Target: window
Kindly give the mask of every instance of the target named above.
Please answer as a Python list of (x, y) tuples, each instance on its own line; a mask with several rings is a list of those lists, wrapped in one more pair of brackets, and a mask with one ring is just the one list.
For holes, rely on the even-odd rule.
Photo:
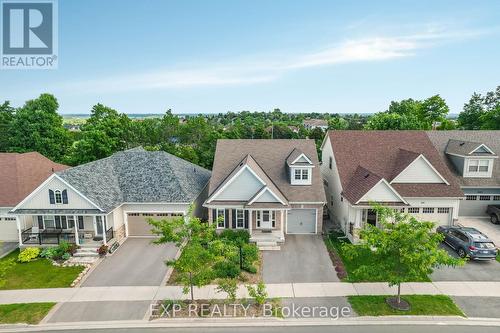
[(55, 224), (54, 216), (43, 216), (44, 227), (47, 229), (48, 228), (54, 228), (56, 227)]
[(60, 190), (55, 190), (54, 195), (55, 193), (55, 203), (57, 204), (61, 204), (63, 202), (62, 199), (62, 194)]
[(489, 168), (489, 161), (487, 160), (480, 160), (479, 163), (479, 172), (488, 172)]
[(302, 169), (302, 180), (308, 180), (309, 178), (309, 170), (307, 169)]
[(440, 214), (448, 214), (450, 210), (448, 207), (440, 207), (438, 208), (437, 209), (437, 213)]
[(466, 200), (469, 201), (473, 201), (477, 200), (477, 195), (466, 195)]
[(490, 168), (490, 160), (484, 159), (470, 159), (468, 162), (468, 169), (469, 173), (488, 173)]
[(154, 214), (152, 213), (142, 213), (142, 216), (154, 216)]
[(129, 213), (128, 216), (138, 216), (141, 214), (137, 213)]
[(496, 201), (500, 201), (500, 195), (495, 195), (497, 196), (493, 196), (493, 200)]
[(479, 160), (470, 160), (469, 163), (469, 172), (478, 172), (479, 164)]
[(409, 207), (408, 209), (408, 213), (416, 214), (420, 213), (420, 208), (418, 207)]
[(424, 207), (422, 210), (423, 213), (426, 214), (433, 214), (435, 210), (434, 208), (428, 207)]
[(16, 218), (14, 217), (4, 217), (4, 221), (16, 221)]
[(333, 200), (333, 195), (330, 195), (330, 205), (333, 206), (334, 205)]
[(295, 169), (295, 173), (294, 171), (295, 177), (294, 175), (295, 180), (308, 180), (309, 178), (309, 169)]
[(403, 207), (404, 208), (400, 208), (399, 211), (401, 213), (405, 213), (405, 208)]
[(218, 229), (222, 229), (225, 228), (225, 210), (223, 209), (216, 209), (217, 223), (217, 227)]
[(294, 175), (295, 180), (300, 180), (301, 178), (301, 169), (295, 169), (295, 177)]
[(332, 169), (333, 160), (332, 157), (329, 157), (329, 169)]
[(245, 215), (244, 214), (244, 210), (242, 209), (237, 209), (236, 212), (236, 228), (240, 228), (238, 229), (244, 228), (245, 223), (244, 222)]
[[(256, 214), (257, 223), (257, 227), (260, 228), (262, 224), (260, 223), (263, 221), (268, 222), (268, 220), (271, 224), (271, 227), (274, 228), (276, 224), (276, 212), (274, 211), (264, 210), (262, 211), (257, 211)], [(268, 224), (262, 227), (268, 228)]]
[(480, 195), (479, 198), (480, 201), (487, 201), (491, 200), (491, 196), (487, 195)]

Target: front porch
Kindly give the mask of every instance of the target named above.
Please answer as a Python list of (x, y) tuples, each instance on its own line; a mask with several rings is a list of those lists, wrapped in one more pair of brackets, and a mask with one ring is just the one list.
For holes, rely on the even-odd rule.
[(106, 245), (115, 238), (113, 226), (107, 226), (106, 216), (102, 215), (83, 216), (53, 215), (27, 215), (17, 219), (19, 234), (19, 243), (20, 247), (33, 246), (56, 246), (64, 242), (87, 247), (98, 247), (102, 245)]

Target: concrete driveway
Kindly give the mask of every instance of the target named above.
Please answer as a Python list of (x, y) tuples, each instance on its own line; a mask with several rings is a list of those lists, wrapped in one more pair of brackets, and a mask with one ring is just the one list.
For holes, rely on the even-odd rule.
[(6, 242), (0, 241), (0, 258), (2, 258), (6, 256), (10, 253), (16, 249), (17, 249), (19, 244), (16, 242)]
[(160, 285), (165, 277), (167, 271), (166, 260), (174, 259), (177, 249), (174, 244), (166, 244), (158, 245), (152, 244), (152, 238), (130, 238), (125, 241), (113, 255), (105, 258), (90, 274), (81, 286), (87, 287), (102, 286), (153, 286)]
[(263, 279), (265, 283), (296, 283), (319, 282), (335, 282), (339, 281), (324, 243), (322, 237), (318, 235), (285, 235), (285, 242), (281, 247), (281, 251), (263, 251)]
[(488, 236), (491, 240), (492, 239), (497, 247), (500, 247), (500, 225), (496, 225), (491, 223), (489, 218), (460, 218), (457, 224), (467, 227), (472, 227), (477, 229)]

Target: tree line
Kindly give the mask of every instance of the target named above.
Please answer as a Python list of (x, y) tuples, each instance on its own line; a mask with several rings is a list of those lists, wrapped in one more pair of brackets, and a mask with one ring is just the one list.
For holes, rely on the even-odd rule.
[(105, 105), (97, 104), (90, 109), (90, 116), (78, 131), (70, 131), (63, 126), (63, 118), (58, 113), (59, 105), (57, 100), (52, 94), (43, 94), (18, 108), (13, 108), (7, 100), (0, 107), (0, 152), (21, 152), (36, 151), (57, 162), (73, 165), (77, 165), (103, 158), (121, 150), (141, 146), (148, 150), (163, 150), (202, 166), (210, 169), (213, 163), (216, 141), (220, 139), (293, 139), (310, 138), (315, 140), (319, 149), (325, 133), (319, 128), (308, 130), (303, 125), (304, 119), (323, 119), (327, 121), (329, 129), (346, 130), (393, 130), (416, 129), (500, 129), (500, 86), (483, 96), (474, 92), (455, 121), (448, 118), (449, 109), (444, 99), (437, 95), (421, 100), (408, 99), (391, 102), (387, 110), (370, 115), (353, 114), (345, 115), (322, 113), (289, 114), (276, 109), (270, 112), (253, 112), (247, 111), (180, 117), (169, 110), (161, 117), (139, 119), (132, 119), (127, 115)]

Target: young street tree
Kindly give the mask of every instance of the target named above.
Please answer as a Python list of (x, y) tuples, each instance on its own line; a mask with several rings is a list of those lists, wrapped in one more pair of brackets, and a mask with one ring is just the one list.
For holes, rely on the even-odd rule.
[(214, 277), (214, 266), (228, 257), (235, 255), (236, 249), (228, 244), (222, 241), (217, 237), (214, 224), (210, 225), (203, 222), (189, 213), (187, 221), (182, 217), (171, 219), (156, 220), (150, 219), (148, 221), (153, 228), (152, 233), (160, 237), (154, 243), (159, 244), (172, 242), (182, 250), (182, 253), (178, 259), (171, 260), (166, 262), (167, 265), (173, 267), (178, 273), (185, 294), (190, 293), (191, 299), (194, 303), (194, 287), (201, 287), (210, 283)]
[(345, 252), (350, 258), (355, 259), (369, 252), (374, 259), (359, 267), (355, 272), (361, 276), (376, 278), (382, 281), (387, 281), (389, 286), (398, 286), (397, 298), (392, 297), (387, 300), (388, 304), (399, 309), (407, 309), (409, 304), (401, 300), (401, 283), (424, 280), (438, 266), (456, 266), (464, 264), (464, 260), (451, 257), (445, 250), (438, 248), (444, 236), (434, 232), (434, 222), (420, 221), (412, 216), (387, 207), (373, 205), (373, 209), (377, 211), (380, 228), (368, 225), (362, 230), (360, 235), (362, 240), (361, 245), (345, 244)]

